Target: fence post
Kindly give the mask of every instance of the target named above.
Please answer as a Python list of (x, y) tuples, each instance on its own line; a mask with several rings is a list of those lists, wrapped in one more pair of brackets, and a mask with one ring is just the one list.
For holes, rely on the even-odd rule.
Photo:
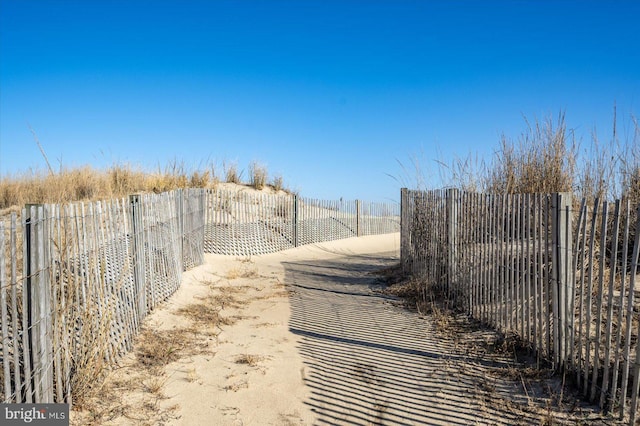
[(359, 237), (361, 236), (361, 229), (360, 231), (361, 226), (360, 222), (361, 202), (360, 200), (356, 200), (356, 236)]
[(27, 304), (28, 342), (29, 342), (32, 373), (30, 379), (32, 384), (34, 403), (53, 403), (53, 385), (52, 366), (53, 362), (51, 338), (52, 334), (51, 319), (51, 299), (49, 269), (46, 246), (49, 239), (46, 231), (45, 214), (45, 206), (41, 204), (27, 204), (25, 222), (25, 254), (24, 263)]
[(558, 286), (560, 258), (559, 257), (559, 241), (558, 237), (560, 233), (559, 230), (559, 193), (554, 193), (551, 198), (552, 216), (552, 244), (551, 267), (552, 271), (551, 278), (552, 306), (553, 320), (553, 330), (552, 334), (553, 338), (553, 369), (559, 369), (560, 351), (560, 335), (562, 328), (560, 325), (560, 313), (559, 284)]
[(552, 264), (553, 272), (552, 285), (554, 328), (553, 338), (554, 354), (554, 367), (559, 370), (564, 367), (569, 343), (570, 331), (573, 327), (568, 307), (570, 306), (569, 300), (573, 295), (574, 289), (572, 265), (572, 257), (571, 204), (572, 200), (571, 193), (557, 193), (552, 195), (552, 232), (553, 244)]
[(408, 200), (408, 188), (401, 188), (400, 205), (400, 257), (403, 273), (404, 275), (408, 274), (409, 267), (408, 250), (410, 238), (409, 233), (410, 232), (407, 218)]
[(457, 235), (457, 208), (458, 190), (454, 188), (451, 188), (447, 190), (446, 202), (447, 228), (447, 251), (448, 255), (447, 264), (447, 290), (450, 296), (452, 294), (455, 283), (457, 260), (457, 249), (456, 245)]
[(144, 235), (141, 198), (139, 194), (129, 196), (130, 204), (130, 209), (132, 228), (132, 237), (133, 265), (138, 317), (139, 323), (146, 316), (147, 310), (146, 290), (144, 264)]
[(184, 244), (185, 236), (184, 231), (185, 227), (184, 202), (184, 189), (176, 189), (176, 210), (178, 229), (179, 236), (180, 240), (179, 245), (179, 259), (178, 259), (180, 271), (185, 271), (184, 264)]
[(299, 243), (298, 226), (298, 217), (299, 213), (298, 204), (298, 196), (294, 194), (293, 199), (293, 237), (294, 247), (298, 247)]

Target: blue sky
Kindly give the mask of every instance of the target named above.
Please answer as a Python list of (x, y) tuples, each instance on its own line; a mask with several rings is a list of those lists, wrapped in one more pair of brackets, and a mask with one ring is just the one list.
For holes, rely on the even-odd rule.
[(47, 169), (29, 128), (33, 128), (54, 168), (92, 165), (99, 168), (125, 162), (152, 170), (175, 159), (195, 168), (209, 162), (237, 162), (242, 170), (254, 159), (266, 165), (272, 174), (281, 174), (288, 185), (308, 197), (378, 200), (398, 200), (400, 187), (414, 182), (410, 165), (416, 157), (434, 186), (438, 185), (435, 159), (447, 160), (472, 153), (489, 160), (503, 133), (516, 139), (525, 127), (524, 118), (542, 118), (565, 111), (568, 127), (587, 140), (594, 128), (608, 139), (615, 101), (621, 130), (640, 109), (640, 1), (379, 1), (136, 1), (0, 0), (0, 175)]

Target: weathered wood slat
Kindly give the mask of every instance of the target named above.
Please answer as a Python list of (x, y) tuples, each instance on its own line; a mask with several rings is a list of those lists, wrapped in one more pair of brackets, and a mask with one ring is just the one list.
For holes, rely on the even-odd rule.
[(619, 231), (620, 209), (620, 202), (618, 199), (615, 203), (613, 222), (611, 246), (609, 265), (610, 270), (607, 297), (607, 313), (605, 327), (604, 356), (604, 369), (599, 404), (602, 409), (604, 407), (609, 387), (610, 361), (611, 341), (613, 310), (614, 287), (617, 270), (618, 236)]
[(13, 343), (13, 359), (14, 367), (12, 375), (15, 385), (9, 402), (13, 402), (18, 403), (22, 402), (22, 391), (23, 385), (22, 380), (21, 361), (20, 363), (21, 355), (20, 346), (22, 333), (21, 328), (23, 317), (18, 315), (18, 308), (21, 304), (18, 295), (18, 284), (17, 239), (17, 217), (15, 213), (12, 213), (10, 219), (10, 274), (11, 296), (12, 330), (14, 334)]
[(584, 395), (597, 403), (604, 409), (619, 409), (620, 415), (637, 414), (640, 346), (634, 339), (638, 308), (634, 300), (636, 267), (629, 255), (629, 207), (618, 202), (611, 216), (607, 203), (582, 201), (578, 210), (573, 212), (570, 194), (546, 194), (501, 196), (486, 194), (457, 193), (451, 190), (419, 191), (402, 190), (401, 259), (403, 270), (424, 277), (426, 285), (443, 285), (445, 292), (461, 309), (498, 329), (515, 331), (536, 353), (538, 357), (553, 361), (556, 368), (571, 371)]
[(1, 332), (2, 344), (0, 354), (2, 361), (3, 375), (4, 379), (2, 388), (3, 392), (0, 395), (3, 401), (10, 401), (12, 397), (10, 362), (10, 350), (9, 331), (8, 324), (9, 322), (7, 296), (8, 286), (6, 281), (5, 238), (5, 223), (0, 223), (0, 309)]
[[(599, 258), (598, 287), (596, 301), (596, 325), (594, 344), (594, 351), (591, 383), (590, 400), (594, 401), (596, 396), (600, 363), (601, 340), (603, 295), (604, 291), (605, 259), (606, 257), (604, 253), (600, 253)], [(600, 250), (603, 251), (606, 246), (607, 225), (608, 213), (608, 203), (603, 201), (602, 218), (602, 224), (600, 230)]]
[(625, 292), (627, 279), (628, 251), (630, 218), (630, 204), (629, 200), (624, 200), (622, 210), (622, 215), (624, 219), (621, 266), (620, 271), (620, 289), (619, 296), (617, 300), (618, 312), (614, 351), (614, 364), (612, 375), (612, 381), (611, 390), (609, 394), (608, 407), (609, 412), (614, 411), (614, 405), (617, 400), (617, 395), (618, 377), (620, 369), (621, 345), (622, 330), (624, 322), (624, 310)]
[(586, 314), (585, 341), (585, 357), (583, 373), (583, 395), (586, 397), (588, 393), (589, 385), (589, 374), (591, 366), (590, 362), (592, 343), (591, 333), (592, 311), (593, 287), (593, 279), (594, 249), (596, 238), (596, 234), (595, 234), (599, 204), (599, 200), (597, 198), (593, 206), (591, 225), (589, 236), (589, 248), (588, 259), (587, 282)]
[(578, 287), (579, 291), (576, 297), (579, 303), (578, 321), (577, 328), (577, 348), (576, 373), (576, 383), (579, 388), (581, 385), (582, 377), (581, 373), (584, 367), (583, 360), (583, 349), (585, 346), (584, 339), (586, 335), (583, 331), (585, 327), (584, 320), (586, 316), (585, 307), (585, 302), (586, 298), (585, 291), (585, 260), (587, 231), (587, 211), (586, 200), (583, 200), (580, 210), (580, 219), (578, 223), (578, 238), (576, 238), (576, 244), (578, 248), (575, 252), (579, 254), (575, 256), (576, 263), (576, 270), (579, 270), (580, 282)]

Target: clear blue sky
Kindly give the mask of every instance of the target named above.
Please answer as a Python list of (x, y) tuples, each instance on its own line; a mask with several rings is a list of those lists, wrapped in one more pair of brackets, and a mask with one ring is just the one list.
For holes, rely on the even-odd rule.
[(409, 164), (418, 156), (426, 169), (436, 166), (434, 160), (475, 153), (489, 159), (503, 134), (516, 138), (525, 128), (523, 116), (543, 118), (565, 110), (568, 126), (587, 139), (595, 126), (608, 139), (615, 101), (620, 125), (630, 126), (630, 114), (640, 114), (640, 1), (381, 1), (161, 1), (78, 1), (0, 0), (0, 175), (47, 169), (29, 128), (33, 127), (54, 168), (92, 165), (99, 168), (122, 162), (154, 169), (176, 158), (192, 168), (208, 162), (236, 161), (243, 170), (253, 159), (265, 163), (271, 172), (282, 174), (287, 184), (307, 197), (381, 200), (398, 199), (399, 188), (414, 178), (397, 163)]

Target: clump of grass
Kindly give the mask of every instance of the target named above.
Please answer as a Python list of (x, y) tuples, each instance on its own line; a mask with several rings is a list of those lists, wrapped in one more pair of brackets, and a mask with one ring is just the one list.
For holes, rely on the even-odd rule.
[(219, 306), (223, 309), (231, 307), (232, 308), (239, 308), (246, 304), (247, 302), (237, 297), (236, 298), (236, 294), (247, 291), (250, 287), (246, 286), (228, 286), (224, 287), (216, 287), (217, 293), (211, 296), (212, 303)]
[(208, 296), (201, 298), (200, 303), (192, 303), (181, 308), (176, 312), (191, 319), (195, 324), (210, 326), (231, 325), (241, 318), (240, 316), (223, 316), (219, 314), (221, 310), (227, 308), (239, 308), (246, 303), (235, 296), (235, 294), (245, 290), (248, 287), (214, 287)]
[(178, 310), (177, 313), (186, 316), (195, 322), (215, 326), (222, 322), (219, 312), (220, 307), (216, 306), (210, 302), (213, 300), (210, 298), (206, 298), (203, 303), (196, 303), (190, 304)]
[(229, 391), (237, 392), (238, 390), (248, 388), (249, 386), (248, 382), (245, 380), (240, 380), (240, 381), (230, 384), (227, 385), (223, 387), (224, 390)]
[(259, 362), (263, 360), (263, 357), (262, 357), (258, 355), (248, 354), (242, 354), (237, 357), (236, 356), (235, 363), (238, 364), (242, 364), (247, 365), (251, 367), (253, 367), (257, 366)]
[(228, 183), (241, 184), (241, 172), (238, 172), (238, 167), (236, 163), (231, 163), (229, 164), (223, 163), (224, 173), (225, 177), (225, 181)]
[(233, 268), (226, 272), (226, 278), (230, 280), (241, 278), (253, 278), (259, 275), (256, 268), (249, 268), (243, 267), (245, 268)]
[(157, 331), (144, 327), (138, 338), (138, 344), (136, 345), (135, 352), (138, 364), (147, 369), (154, 370), (158, 370), (167, 365), (180, 359), (182, 352), (189, 344), (192, 340), (192, 336), (184, 330)]
[(388, 285), (392, 285), (400, 282), (404, 280), (404, 276), (402, 266), (399, 262), (396, 264), (373, 272), (373, 274), (379, 276), (383, 282), (384, 282)]
[(206, 188), (210, 186), (212, 182), (210, 170), (201, 171), (197, 171), (197, 170), (192, 172), (189, 184), (190, 187), (197, 188)]
[(565, 118), (564, 114), (560, 114), (556, 122), (549, 118), (543, 122), (536, 121), (532, 123), (525, 119), (527, 129), (515, 143), (503, 135), (500, 144), (500, 148), (486, 176), (485, 188), (487, 192), (512, 194), (517, 193), (536, 193), (567, 192), (572, 191), (574, 186), (577, 146), (572, 136), (567, 133)]
[(138, 170), (134, 170), (131, 166), (116, 164), (106, 171), (107, 176), (111, 188), (111, 192), (115, 195), (122, 194), (129, 194), (139, 190), (140, 190), (140, 184), (146, 180), (144, 173)]
[(155, 395), (162, 400), (166, 398), (162, 391), (167, 381), (167, 377), (161, 377), (155, 376), (143, 381), (142, 382), (143, 389), (147, 392)]
[(251, 186), (258, 190), (262, 190), (265, 186), (267, 182), (268, 175), (267, 168), (263, 165), (255, 161), (250, 164), (249, 169), (249, 174), (250, 182), (249, 182)]
[(281, 175), (277, 175), (272, 178), (271, 185), (276, 191), (279, 191), (284, 190), (284, 181), (282, 176)]
[(386, 281), (390, 287), (386, 288), (384, 292), (391, 295), (399, 297), (405, 300), (406, 305), (412, 307), (416, 307), (419, 302), (423, 300), (424, 290), (424, 283), (419, 279), (415, 277), (409, 277), (408, 279), (396, 280), (392, 282)]

